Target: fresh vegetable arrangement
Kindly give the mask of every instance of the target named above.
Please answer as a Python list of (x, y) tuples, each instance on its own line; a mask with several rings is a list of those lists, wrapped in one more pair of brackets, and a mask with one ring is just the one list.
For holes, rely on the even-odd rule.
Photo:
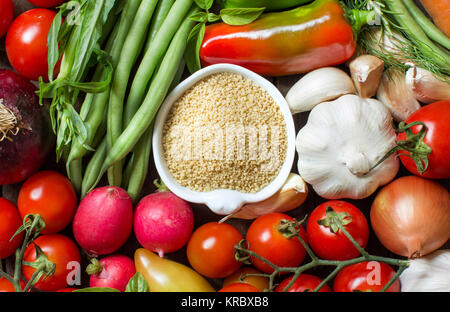
[[(285, 0), (281, 1), (211, 0), (116, 0), (28, 1), (35, 7), (13, 17), (14, 6), (21, 1), (0, 0), (0, 36), (4, 36), (5, 49), (0, 52), (9, 69), (0, 70), (0, 292), (371, 292), (449, 291), (450, 180), (450, 52), (448, 7), (444, 2), (401, 0)], [(245, 199), (237, 210), (217, 210), (196, 203), (195, 192), (226, 206), (245, 195), (260, 195), (259, 200)], [(282, 177), (278, 188), (269, 193), (264, 190)], [(268, 87), (273, 81), (279, 87), (275, 93)], [(203, 68), (223, 68), (211, 74)], [(171, 103), (169, 114), (159, 114)], [(157, 135), (162, 135), (161, 144), (155, 144)], [(243, 74), (249, 70), (260, 79)], [(188, 88), (189, 77), (197, 78)], [(234, 211), (220, 217), (220, 211)], [(229, 67), (214, 67), (225, 62)], [(284, 163), (290, 171), (282, 172)]]

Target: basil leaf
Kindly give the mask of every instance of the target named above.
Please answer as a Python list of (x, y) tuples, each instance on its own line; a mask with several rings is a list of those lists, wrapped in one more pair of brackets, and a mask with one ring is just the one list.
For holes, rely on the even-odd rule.
[(79, 289), (72, 292), (121, 292), (118, 290), (113, 288), (99, 287), (88, 287), (90, 288)]
[(215, 0), (195, 0), (195, 2), (201, 9), (205, 10), (209, 10), (211, 8), (214, 1)]
[(226, 9), (223, 9), (219, 12), (222, 19), (226, 24), (239, 26), (240, 25), (245, 25), (250, 23), (254, 21), (260, 17), (263, 12), (264, 12), (265, 8), (230, 8)]
[(189, 18), (191, 20), (202, 23), (206, 22), (208, 19), (208, 14), (205, 12), (199, 11), (201, 12), (197, 12), (191, 15)]
[(206, 26), (205, 23), (198, 23), (192, 30), (189, 36), (185, 54), (184, 56), (189, 72), (193, 73), (201, 69), (201, 65), (200, 58), (199, 54), (201, 46), (205, 33)]
[(149, 292), (149, 288), (147, 283), (141, 273), (137, 272), (129, 281), (126, 287), (125, 293), (126, 292)]
[(211, 23), (215, 22), (219, 20), (220, 20), (220, 16), (213, 13), (208, 13), (207, 17), (207, 21)]

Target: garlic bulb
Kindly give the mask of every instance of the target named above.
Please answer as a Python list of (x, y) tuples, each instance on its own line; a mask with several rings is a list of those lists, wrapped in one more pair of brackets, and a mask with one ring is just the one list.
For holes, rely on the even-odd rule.
[(333, 67), (328, 67), (315, 70), (307, 74), (298, 81), (290, 90), (286, 96), (286, 99), (293, 114), (301, 112), (305, 112), (309, 111), (322, 102), (333, 100), (345, 94), (356, 94), (356, 90), (349, 75), (340, 69)]
[(377, 99), (383, 103), (390, 111), (396, 121), (404, 121), (414, 112), (421, 108), (420, 104), (416, 99), (414, 95), (406, 85), (405, 76), (401, 71), (394, 69), (388, 69), (383, 75), (377, 93)]
[(297, 174), (291, 173), (281, 190), (269, 198), (261, 202), (244, 205), (237, 213), (231, 215), (227, 218), (253, 219), (266, 214), (276, 212), (286, 212), (294, 209), (300, 206), (306, 200), (308, 193), (308, 187), (304, 180)]
[(405, 80), (407, 86), (412, 92), (415, 95), (416, 99), (426, 104), (441, 100), (450, 100), (450, 84), (440, 80), (434, 76), (431, 72), (419, 67), (413, 66), (407, 71)]
[(378, 166), (370, 169), (395, 146), (396, 134), (392, 126), (392, 118), (388, 110), (379, 101), (372, 99), (366, 99), (353, 95), (345, 95), (332, 102), (325, 102), (315, 107), (310, 114), (307, 124), (298, 133), (296, 145), (299, 156), (298, 167), (300, 174), (307, 183), (311, 184), (315, 191), (322, 197), (329, 199), (350, 198), (357, 199), (364, 198), (372, 194), (378, 187), (387, 183), (395, 177), (399, 169), (399, 160), (393, 155)]
[(410, 261), (410, 266), (400, 275), (401, 287), (401, 292), (450, 292), (450, 250), (439, 250), (425, 257), (415, 259)]
[(349, 66), (352, 78), (357, 90), (359, 95), (364, 98), (368, 98), (372, 97), (376, 94), (384, 69), (384, 62), (377, 57), (370, 55), (361, 55), (356, 58), (350, 62)]

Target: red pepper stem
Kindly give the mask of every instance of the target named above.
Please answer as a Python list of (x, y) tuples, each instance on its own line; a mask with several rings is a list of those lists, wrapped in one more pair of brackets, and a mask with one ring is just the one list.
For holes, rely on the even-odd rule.
[(368, 11), (369, 10), (359, 10), (354, 9), (350, 10), (347, 10), (347, 12), (346, 16), (353, 28), (356, 33), (359, 33), (362, 28), (367, 25), (369, 26), (380, 25), (381, 25), (379, 18), (376, 12), (372, 10)]

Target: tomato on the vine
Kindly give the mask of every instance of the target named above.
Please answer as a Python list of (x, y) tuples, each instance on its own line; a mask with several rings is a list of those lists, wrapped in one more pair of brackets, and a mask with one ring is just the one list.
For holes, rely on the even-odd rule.
[(257, 288), (249, 284), (245, 283), (234, 283), (224, 287), (217, 292), (259, 292)]
[(48, 79), (48, 54), (47, 37), (52, 23), (56, 13), (47, 9), (32, 9), (21, 14), (13, 21), (7, 33), (6, 40), (6, 52), (11, 66), (21, 75), (31, 80), (38, 80), (41, 76), (46, 82)]
[[(285, 222), (296, 222), (293, 218), (285, 214), (279, 213), (271, 213), (257, 218), (250, 226), (247, 233), (246, 238), (249, 250), (264, 258), (274, 264), (280, 267), (294, 267), (300, 265), (303, 261), (306, 255), (306, 251), (298, 237), (294, 236), (290, 237), (290, 234), (282, 233), (283, 230), (279, 227)], [(273, 273), (273, 268), (263, 261), (255, 257), (250, 258), (253, 265), (258, 269), (266, 273)], [(306, 242), (307, 241), (306, 234), (302, 226), (300, 225), (296, 228), (301, 238)]]
[(35, 6), (37, 7), (48, 8), (54, 7), (58, 6), (67, 1), (68, 0), (26, 0)]
[[(321, 279), (313, 275), (307, 274), (300, 274), (292, 285), (286, 292), (312, 292), (322, 283)], [(275, 290), (275, 292), (283, 292), (286, 287), (292, 282), (293, 276), (287, 278), (280, 283)], [(325, 284), (318, 292), (332, 292), (329, 286)]]
[[(0, 293), (3, 292), (15, 292), (15, 289), (13, 283), (12, 283), (7, 279), (3, 277), (0, 277)], [(20, 280), (20, 285), (22, 290), (24, 290), (26, 286), (26, 284), (24, 281)]]
[[(336, 292), (351, 292), (355, 291), (370, 292), (380, 292), (394, 276), (395, 272), (389, 264), (372, 261), (370, 262), (364, 262), (348, 266), (342, 269), (337, 275), (334, 281), (333, 290)], [(385, 291), (390, 292), (400, 292), (401, 285), (398, 279)]]
[(0, 197), (0, 259), (4, 259), (12, 255), (22, 242), (24, 234), (22, 233), (18, 234), (10, 243), (10, 240), (22, 224), (22, 220), (16, 207), (8, 200)]
[(33, 175), (25, 181), (19, 192), (18, 201), (18, 207), (22, 218), (29, 214), (40, 214), (46, 224), (45, 229), (40, 233), (45, 234), (53, 234), (62, 230), (70, 224), (75, 214), (77, 206), (77, 197), (74, 189), (71, 183), (66, 177), (59, 173), (54, 171), (42, 171)]
[(194, 231), (187, 245), (187, 255), (190, 265), (199, 273), (207, 277), (214, 278), (223, 278), (235, 272), (241, 267), (242, 263), (235, 259), (235, 251), (234, 246), (244, 239), (240, 232), (231, 225), (224, 223), (211, 222), (203, 225)]
[[(438, 179), (443, 179), (450, 178), (450, 142), (448, 138), (450, 135), (450, 106), (450, 101), (439, 101), (425, 106), (412, 114), (406, 121), (407, 125), (416, 122), (423, 122), (428, 129), (423, 141), (431, 150), (431, 154), (428, 155), (428, 167), (423, 174), (420, 174), (414, 161), (410, 157), (405, 155), (411, 155), (406, 151), (399, 151), (400, 159), (404, 166), (412, 173), (425, 178)], [(411, 128), (412, 132), (416, 135), (422, 128), (422, 126), (417, 125)], [(399, 133), (398, 140), (406, 140), (406, 134), (404, 133)]]
[[(337, 225), (339, 222), (343, 224), (345, 229), (362, 248), (366, 247), (369, 236), (369, 228), (367, 220), (361, 211), (353, 205), (344, 201), (334, 200), (323, 203), (316, 208), (311, 214), (307, 222), (307, 234), (309, 243), (312, 249), (320, 258), (328, 260), (348, 260), (356, 257), (361, 254), (344, 233)], [(329, 212), (329, 207), (333, 210)]]
[(2, 37), (7, 31), (13, 19), (14, 15), (14, 5), (12, 0), (0, 0), (0, 37)]
[[(82, 272), (77, 272), (81, 263), (81, 257), (78, 248), (74, 242), (69, 238), (60, 234), (54, 234), (50, 235), (42, 235), (33, 242), (40, 247), (48, 259), (48, 260), (56, 264), (56, 269), (53, 275), (48, 277), (45, 276), (41, 277), (34, 287), (40, 290), (49, 291), (55, 291), (67, 287), (71, 277), (75, 278), (76, 274), (80, 274)], [(36, 259), (36, 250), (34, 244), (30, 244), (24, 254), (23, 261), (28, 262), (34, 262)], [(23, 264), (22, 268), (24, 276), (28, 281), (31, 278), (36, 269)]]

